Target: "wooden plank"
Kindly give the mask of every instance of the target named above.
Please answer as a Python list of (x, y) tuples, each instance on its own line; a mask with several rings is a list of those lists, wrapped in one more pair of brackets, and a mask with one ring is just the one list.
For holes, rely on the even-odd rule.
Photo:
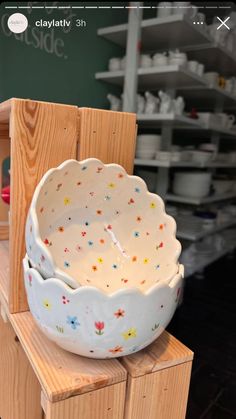
[(4, 123), (4, 124), (9, 122), (9, 120), (11, 108), (12, 99), (10, 99), (4, 102), (0, 103), (0, 123)]
[(4, 240), (4, 241), (9, 239), (9, 226), (8, 222), (1, 222), (0, 220), (0, 241)]
[(0, 417), (3, 419), (42, 419), (42, 412), (40, 402), (40, 395), (41, 389), (39, 383), (21, 346), (9, 322), (5, 324), (0, 315), (0, 340), (1, 344), (0, 359)]
[(125, 357), (121, 358), (120, 357), (120, 361), (125, 368), (132, 377), (137, 377), (180, 364), (193, 360), (193, 352), (166, 331), (164, 331), (159, 338), (146, 348), (141, 351)]
[(130, 113), (107, 111), (97, 109), (81, 108), (79, 110), (79, 119), (80, 123), (79, 128), (79, 137), (78, 160), (85, 159), (89, 157), (95, 157), (101, 160), (105, 163), (117, 163), (123, 166), (130, 175), (133, 171), (134, 157), (135, 153), (136, 133), (136, 115)]
[(113, 385), (71, 398), (58, 402), (52, 403), (47, 400), (42, 393), (42, 405), (45, 411), (45, 419), (79, 419), (77, 418), (86, 419), (123, 419), (124, 415), (124, 406), (125, 398), (126, 382), (124, 382)]
[(9, 315), (10, 321), (35, 372), (37, 377), (48, 400), (53, 402), (66, 399), (72, 396), (84, 393), (116, 383), (126, 381), (127, 373), (120, 363), (116, 360), (98, 360), (82, 357), (65, 351), (52, 342), (47, 339), (37, 326), (30, 312), (26, 312)]
[(4, 300), (7, 304), (8, 300), (9, 286), (9, 242), (7, 241), (0, 241), (0, 262), (1, 260), (0, 267), (0, 297), (2, 296)]
[(178, 366), (168, 368), (143, 376), (135, 378), (129, 376), (128, 381), (128, 385), (126, 397), (125, 419), (185, 419), (190, 379), (192, 362), (190, 361), (177, 365)]
[(57, 166), (62, 162), (67, 159), (76, 157), (76, 148), (78, 136), (78, 109), (74, 106), (68, 106), (25, 100), (17, 100), (13, 99), (11, 103), (11, 119), (10, 123), (11, 129), (11, 193), (10, 216), (10, 292), (9, 296), (10, 312), (17, 312), (28, 309), (23, 283), (22, 266), (21, 262), (25, 252), (25, 240), (24, 236), (25, 220), (35, 187), (43, 175), (49, 168)]

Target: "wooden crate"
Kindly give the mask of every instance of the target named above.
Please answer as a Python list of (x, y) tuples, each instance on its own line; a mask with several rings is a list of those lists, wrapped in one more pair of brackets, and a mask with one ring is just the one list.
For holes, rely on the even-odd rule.
[(24, 232), (26, 216), (36, 185), (47, 170), (58, 165), (67, 159), (74, 158), (82, 159), (90, 157), (97, 157), (106, 163), (115, 162), (124, 166), (128, 173), (132, 173), (135, 149), (136, 131), (136, 119), (134, 114), (116, 112), (43, 102), (19, 99), (12, 99), (0, 105), (0, 129), (9, 129), (11, 164), (10, 240), (10, 270), (9, 299), (10, 313), (28, 310), (22, 275), (22, 266), (21, 261), (25, 253), (25, 241)]
[[(93, 360), (77, 356), (62, 350), (44, 336), (37, 327), (28, 309), (23, 282), (21, 263), (25, 252), (24, 237), (25, 220), (35, 187), (42, 176), (49, 168), (56, 166), (68, 158), (82, 159), (93, 156), (99, 158), (106, 163), (115, 162), (124, 166), (128, 173), (132, 173), (134, 157), (136, 133), (136, 120), (133, 114), (114, 112), (20, 99), (12, 99), (0, 105), (0, 128), (10, 140), (11, 170), (10, 241), (0, 241), (0, 298), (2, 318), (0, 322), (0, 341), (5, 343), (0, 347), (0, 419), (41, 419), (43, 412), (46, 419), (74, 419), (79, 417), (86, 419), (158, 418), (163, 419), (184, 418), (186, 406), (192, 358), (192, 352), (165, 332), (153, 345), (137, 354), (117, 360)], [(182, 387), (182, 393), (177, 389)]]

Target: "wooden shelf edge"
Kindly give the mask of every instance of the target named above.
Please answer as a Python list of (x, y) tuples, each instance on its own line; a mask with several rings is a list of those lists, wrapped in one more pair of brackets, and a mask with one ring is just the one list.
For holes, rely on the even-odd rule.
[(165, 330), (153, 343), (144, 349), (131, 355), (125, 357), (120, 359), (120, 361), (124, 366), (128, 372), (132, 377), (138, 377), (155, 372), (178, 365), (188, 362), (192, 362), (194, 355), (190, 349), (180, 342), (173, 336)]

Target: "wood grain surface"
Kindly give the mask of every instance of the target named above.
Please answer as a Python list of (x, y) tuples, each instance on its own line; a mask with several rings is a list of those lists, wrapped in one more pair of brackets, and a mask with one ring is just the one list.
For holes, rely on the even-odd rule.
[(131, 355), (120, 358), (121, 363), (132, 377), (137, 377), (180, 364), (193, 360), (193, 352), (173, 336), (166, 331), (164, 331), (159, 338), (150, 345), (144, 349), (138, 352)]
[(76, 152), (78, 129), (78, 109), (74, 106), (67, 106), (27, 100), (13, 100), (11, 102), (11, 118), (10, 122), (11, 130), (11, 194), (10, 217), (10, 288), (9, 303), (11, 312), (17, 312), (27, 310), (27, 303), (23, 284), (22, 269), (22, 259), (25, 253), (25, 222), (28, 209), (36, 186), (43, 175), (49, 168), (57, 166), (65, 160), (76, 157)]
[(143, 376), (135, 378), (128, 376), (128, 386), (126, 396), (125, 419), (185, 419), (188, 396), (190, 379), (192, 362), (191, 361), (161, 370), (154, 373), (147, 374)]
[(42, 412), (40, 400), (41, 387), (21, 346), (9, 322), (5, 324), (0, 316), (0, 392), (0, 417), (3, 419), (42, 419)]
[(9, 238), (9, 226), (8, 222), (1, 222), (0, 220), (0, 241), (4, 240), (8, 240)]
[(9, 122), (11, 107), (11, 102), (15, 99), (10, 99), (4, 102), (0, 103), (0, 123), (3, 124), (8, 124)]
[(51, 403), (42, 394), (42, 405), (45, 411), (45, 419), (120, 419), (124, 419), (124, 408), (125, 398), (126, 382), (116, 384), (84, 394), (67, 399), (59, 402)]
[(6, 303), (8, 303), (9, 285), (9, 241), (0, 241), (0, 301), (1, 299), (1, 295), (2, 297)]
[(65, 351), (52, 342), (48, 340), (35, 323), (30, 312), (9, 315), (10, 321), (40, 382), (43, 390), (49, 400), (54, 401), (62, 400), (75, 395), (80, 394), (126, 380), (127, 373), (120, 363), (116, 360), (96, 360), (83, 357)]
[(122, 165), (130, 175), (133, 173), (134, 160), (136, 140), (136, 115), (130, 113), (107, 111), (97, 109), (83, 108), (79, 108), (79, 138), (78, 159), (80, 160), (91, 157), (95, 157), (101, 160), (105, 163), (116, 163)]

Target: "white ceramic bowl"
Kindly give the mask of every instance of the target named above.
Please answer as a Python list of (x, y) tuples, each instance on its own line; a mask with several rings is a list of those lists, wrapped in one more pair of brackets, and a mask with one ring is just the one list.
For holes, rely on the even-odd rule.
[(149, 193), (145, 183), (142, 179), (135, 176), (129, 176), (121, 166), (114, 164), (105, 165), (97, 159), (88, 159), (84, 161), (69, 160), (46, 173), (36, 188), (29, 211), (26, 226), (26, 248), (31, 263), (45, 278), (54, 277), (61, 279), (73, 288), (77, 288), (81, 285), (92, 285), (110, 294), (122, 288), (126, 289), (134, 286), (142, 290), (146, 290), (159, 281), (171, 281), (178, 269), (178, 263), (181, 247), (175, 236), (176, 226), (174, 219), (165, 213), (163, 201), (157, 195)]
[(210, 190), (211, 180), (211, 173), (191, 172), (179, 172), (174, 174), (173, 192), (178, 195), (195, 198), (202, 198), (208, 195)]
[(161, 135), (151, 134), (141, 134), (137, 136), (137, 147), (141, 147), (143, 146), (150, 147), (154, 147), (155, 151), (156, 150), (160, 149), (161, 141)]
[(164, 283), (155, 285), (147, 293), (143, 293), (136, 289), (121, 290), (109, 296), (94, 287), (86, 286), (73, 290), (60, 280), (53, 278), (44, 281), (37, 270), (30, 268), (28, 259), (26, 256), (23, 262), (25, 286), (27, 294), (29, 306), (32, 314), (40, 328), (47, 337), (55, 342), (61, 347), (71, 352), (84, 356), (94, 358), (113, 358), (131, 354), (147, 346), (161, 334), (171, 319), (177, 306), (181, 292), (183, 273), (183, 266), (179, 265), (179, 271), (172, 280), (169, 285)]
[(141, 150), (137, 149), (136, 152), (136, 157), (142, 159), (153, 159), (155, 156), (156, 152), (152, 150)]

